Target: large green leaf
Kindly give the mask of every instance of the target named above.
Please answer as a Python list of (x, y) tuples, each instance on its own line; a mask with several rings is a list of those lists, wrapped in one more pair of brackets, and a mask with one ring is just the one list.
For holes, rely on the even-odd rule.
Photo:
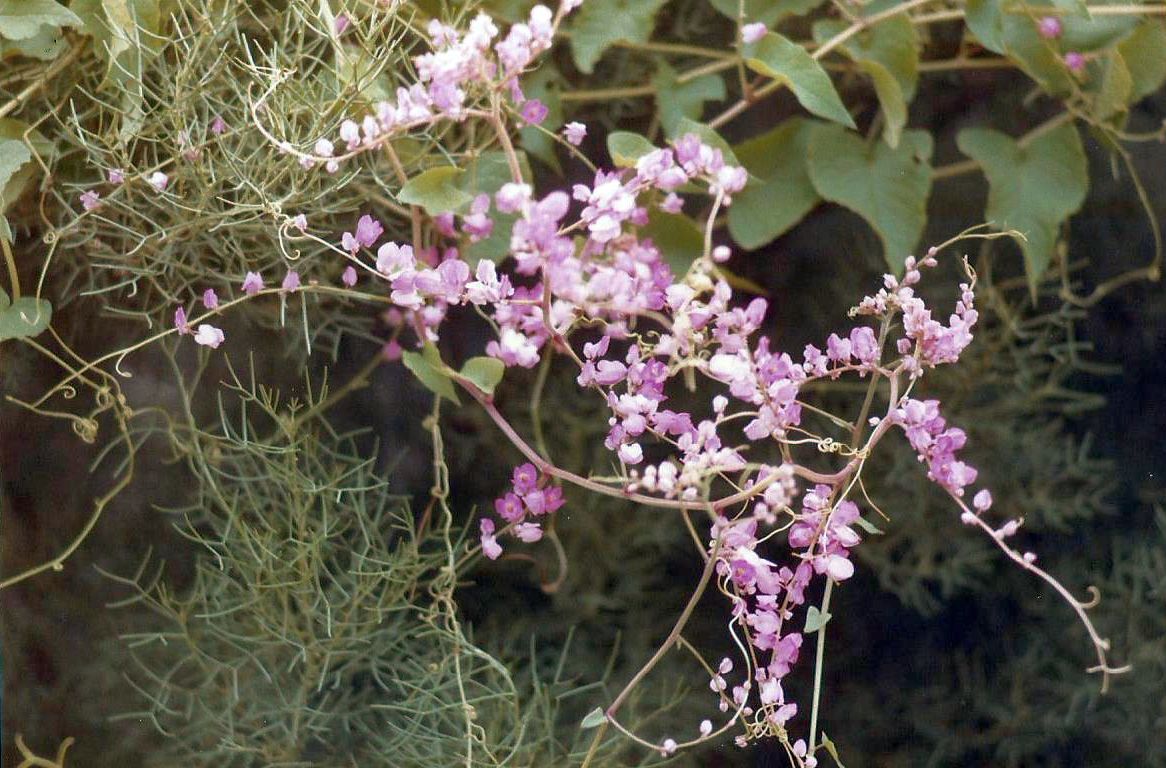
[(35, 161), (34, 153), (47, 163), (54, 152), (54, 145), (41, 134), (34, 130), (30, 131), (27, 123), (11, 118), (0, 118), (0, 213), (17, 199), (41, 170), (41, 166)]
[[(745, 23), (761, 22), (772, 28), (778, 21), (791, 16), (802, 16), (818, 7), (825, 0), (744, 0), (744, 19)], [(737, 21), (740, 8), (740, 0), (710, 0), (710, 4), (725, 16)]]
[(1118, 48), (1127, 65), (1132, 81), (1130, 100), (1134, 103), (1155, 92), (1166, 82), (1166, 23), (1156, 19), (1147, 19), (1119, 44)]
[(1096, 84), (1092, 91), (1092, 114), (1098, 121), (1107, 121), (1128, 111), (1133, 91), (1133, 81), (1131, 73), (1119, 50), (1115, 47), (1105, 53), (1102, 59), (1090, 68), (1098, 70), (1098, 75), (1092, 82)]
[(11, 195), (6, 192), (10, 182), (20, 169), (31, 160), (31, 153), (25, 144), (21, 141), (13, 139), (0, 139), (0, 212)]
[(922, 131), (905, 131), (895, 149), (882, 142), (869, 142), (836, 126), (818, 125), (814, 129), (809, 146), (809, 174), (814, 187), (822, 198), (846, 207), (863, 217), (875, 230), (883, 244), (885, 260), (894, 272), (901, 271), (905, 257), (911, 253), (917, 244), (926, 222), (926, 204), (930, 193), (932, 172), (929, 162), (933, 146), (930, 134)]
[(607, 147), (613, 163), (617, 167), (625, 168), (634, 167), (639, 158), (657, 149), (649, 140), (639, 134), (623, 131), (615, 131), (607, 135)]
[(640, 230), (640, 237), (651, 239), (673, 271), (677, 275), (684, 275), (692, 263), (703, 255), (704, 235), (699, 225), (688, 217), (680, 214), (671, 214), (652, 208), (649, 213), (649, 223)]
[(451, 212), (472, 200), (473, 196), (459, 186), (459, 178), (464, 172), (455, 166), (438, 166), (429, 169), (407, 181), (397, 194), (398, 200), (404, 204), (421, 206), (429, 215)]
[(675, 136), (677, 127), (681, 120), (686, 119), (699, 120), (706, 102), (723, 100), (727, 94), (723, 79), (718, 75), (705, 75), (684, 83), (678, 83), (675, 70), (661, 60), (653, 81), (661, 126), (667, 136)]
[[(52, 304), (46, 300), (27, 297), (21, 297), (0, 310), (0, 341), (17, 338), (29, 338), (37, 336), (48, 327), (52, 314)], [(7, 300), (6, 294), (3, 298)]]
[(729, 231), (736, 242), (748, 249), (758, 248), (784, 233), (804, 217), (820, 200), (809, 176), (807, 165), (807, 153), (814, 122), (803, 118), (790, 118), (776, 128), (734, 147), (738, 158), (756, 180), (734, 197), (728, 218)]
[(74, 12), (60, 3), (50, 0), (0, 0), (0, 36), (12, 40), (23, 40), (31, 38), (40, 33), (42, 27), (60, 28), (66, 26), (80, 26), (82, 22)]
[(989, 184), (986, 216), (998, 230), (1015, 229), (1023, 233), (1027, 239), (1021, 245), (1024, 255), (1029, 283), (1033, 290), (1051, 262), (1060, 225), (1081, 207), (1088, 189), (1088, 171), (1086, 158), (1076, 127), (1065, 125), (1040, 135), (1024, 146), (1002, 132), (978, 128), (965, 129), (957, 135), (959, 149), (981, 165)]
[(769, 32), (758, 42), (744, 46), (743, 54), (746, 58), (746, 64), (753, 70), (787, 85), (801, 104), (811, 113), (855, 129), (853, 120), (843, 104), (829, 77), (819, 64), (800, 46), (776, 33)]
[(576, 14), (571, 27), (571, 48), (576, 65), (583, 73), (590, 74), (604, 52), (617, 41), (644, 42), (648, 40), (653, 30), (656, 13), (664, 3), (664, 0), (587, 0)]
[(406, 351), (402, 353), (402, 362), (427, 389), (439, 397), (443, 397), (455, 404), (460, 404), (455, 387), (448, 373), (449, 369), (441, 360), (439, 351), (432, 343), (428, 342), (423, 346), (421, 353)]

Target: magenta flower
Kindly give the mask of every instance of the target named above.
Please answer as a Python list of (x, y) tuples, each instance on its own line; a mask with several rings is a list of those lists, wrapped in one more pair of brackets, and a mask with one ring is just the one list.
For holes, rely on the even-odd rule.
[(1086, 59), (1084, 55), (1078, 52), (1069, 52), (1064, 55), (1064, 61), (1067, 68), (1073, 73), (1078, 74), (1084, 71), (1086, 64)]
[(536, 488), (538, 479), (538, 471), (532, 463), (526, 463), (515, 468), (512, 474), (512, 483), (515, 493), (520, 495), (524, 495), (532, 491)]
[(1040, 19), (1038, 23), (1038, 31), (1041, 37), (1048, 39), (1057, 39), (1063, 34), (1063, 26), (1061, 20), (1055, 16), (1045, 16)]
[(188, 322), (187, 314), (184, 307), (181, 306), (175, 311), (174, 322), (175, 327), (180, 335), (182, 335), (190, 333), (190, 328)]
[(216, 115), (211, 124), (210, 130), (212, 134), (217, 136), (223, 134), (227, 128), (227, 124), (221, 115)]
[(250, 296), (254, 296), (264, 288), (264, 283), (261, 275), (257, 272), (247, 272), (244, 280), (242, 286), (244, 293)]
[(358, 277), (357, 272), (353, 266), (349, 265), (342, 273), (341, 280), (346, 287), (351, 288), (357, 283)]
[(351, 20), (347, 14), (341, 13), (336, 16), (334, 20), (334, 31), (337, 36), (342, 35), (348, 28), (350, 26)]
[(517, 494), (511, 492), (495, 500), (494, 504), (496, 514), (503, 519), (509, 522), (515, 522), (522, 519), (525, 513), (524, 506), (521, 500)]
[(521, 117), (527, 124), (534, 125), (540, 125), (546, 118), (549, 111), (546, 105), (538, 99), (532, 99), (525, 102), (521, 109)]
[(202, 295), (202, 301), (205, 308), (209, 310), (217, 309), (219, 305), (219, 299), (213, 288), (207, 288)]
[(197, 344), (216, 349), (224, 342), (225, 336), (222, 330), (208, 324), (200, 324), (196, 333), (193, 338)]

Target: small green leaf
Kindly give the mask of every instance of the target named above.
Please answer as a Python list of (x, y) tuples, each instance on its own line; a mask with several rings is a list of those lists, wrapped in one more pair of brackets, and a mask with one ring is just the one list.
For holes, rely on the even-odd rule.
[(464, 171), (453, 166), (438, 166), (429, 169), (406, 182), (397, 195), (399, 201), (404, 204), (421, 206), (430, 216), (454, 211), (472, 200), (472, 196), (458, 186), (458, 180)]
[(595, 65), (606, 50), (618, 41), (646, 42), (653, 31), (655, 16), (665, 0), (588, 0), (575, 15), (571, 27), (571, 47), (575, 63), (584, 74), (592, 73)]
[(804, 632), (806, 634), (811, 634), (820, 630), (831, 620), (833, 614), (823, 613), (815, 606), (810, 606), (807, 611)]
[(980, 164), (988, 181), (989, 189), (985, 216), (999, 230), (1016, 229), (1025, 235), (1026, 240), (1021, 243), (1030, 287), (1034, 292), (1039, 281), (1051, 262), (1060, 225), (1082, 206), (1088, 189), (1088, 170), (1086, 157), (1076, 128), (1072, 124), (1062, 126), (1038, 136), (1025, 146), (999, 131), (975, 128), (962, 130), (957, 137), (957, 145), (962, 152)]
[(901, 272), (905, 257), (911, 253), (921, 237), (926, 220), (926, 206), (931, 187), (932, 171), (929, 162), (932, 151), (931, 135), (922, 131), (904, 131), (898, 147), (892, 148), (881, 142), (868, 143), (858, 136), (835, 126), (820, 125), (815, 127), (809, 146), (809, 174), (815, 188), (822, 198), (846, 207), (863, 217), (875, 230), (883, 244), (885, 261), (895, 273)]
[(835, 762), (837, 768), (845, 768), (839, 757), (837, 748), (833, 741), (823, 732), (822, 735), (822, 745), (823, 747)]
[(427, 342), (422, 349), (421, 353), (406, 351), (402, 353), (403, 363), (426, 388), (437, 396), (446, 398), (455, 404), (460, 404), (455, 387), (448, 374), (449, 369), (443, 362), (437, 349), (432, 343)]
[[(772, 27), (779, 21), (788, 17), (805, 15), (822, 4), (825, 0), (744, 0), (744, 18), (747, 23), (760, 22)], [(740, 8), (740, 0), (710, 0), (710, 4), (718, 11), (733, 20), (737, 21)]]
[(878, 62), (869, 60), (859, 62), (859, 67), (871, 76), (877, 97), (882, 108), (885, 119), (884, 138), (891, 148), (896, 148), (907, 121), (907, 105), (899, 83), (885, 66)]
[(755, 249), (775, 239), (796, 224), (819, 203), (820, 199), (810, 180), (807, 167), (807, 152), (814, 121), (797, 117), (785, 120), (776, 128), (735, 146), (737, 156), (749, 173), (758, 180), (736, 195), (728, 215), (729, 232), (736, 242), (747, 249)]
[(1092, 113), (1098, 121), (1106, 121), (1118, 114), (1127, 112), (1133, 92), (1133, 81), (1131, 73), (1119, 51), (1116, 48), (1106, 52), (1104, 60), (1098, 63), (1102, 73), (1097, 80), (1097, 88), (1093, 96)]
[(634, 167), (637, 160), (641, 157), (657, 149), (649, 140), (639, 134), (622, 131), (617, 131), (609, 134), (607, 138), (607, 147), (613, 163), (618, 167), (625, 168)]
[(57, 28), (65, 26), (81, 26), (81, 20), (68, 8), (53, 0), (0, 0), (0, 36), (12, 40), (23, 40), (34, 37), (43, 26)]
[(882, 535), (885, 533), (863, 517), (858, 517), (855, 522), (856, 525), (864, 531), (873, 535)]
[(802, 106), (815, 115), (837, 122), (852, 129), (856, 127), (824, 69), (800, 46), (776, 33), (769, 32), (758, 42), (744, 46), (743, 54), (750, 69), (788, 85)]
[(640, 231), (640, 237), (652, 240), (677, 277), (685, 274), (691, 264), (703, 255), (704, 241), (703, 231), (692, 219), (680, 214), (671, 214), (654, 208), (649, 211), (649, 222)]
[(29, 338), (37, 336), (47, 328), (51, 320), (52, 306), (47, 300), (28, 297), (21, 297), (0, 311), (0, 341), (17, 338)]
[(581, 723), (581, 730), (587, 730), (595, 728), (606, 722), (606, 715), (602, 708), (597, 707), (588, 713)]
[(725, 83), (720, 76), (712, 74), (700, 77), (684, 83), (678, 83), (675, 70), (664, 62), (660, 61), (653, 81), (661, 125), (666, 136), (674, 137), (678, 135), (677, 125), (684, 118), (699, 120), (706, 102), (723, 100), (726, 95)]
[(1135, 103), (1158, 90), (1166, 80), (1166, 23), (1155, 19), (1147, 19), (1134, 30), (1132, 34), (1119, 44), (1118, 49), (1126, 63), (1132, 79), (1131, 103)]
[(501, 360), (490, 357), (481, 356), (468, 359), (461, 369), (460, 374), (471, 381), (480, 389), (487, 394), (493, 394), (497, 385), (503, 378), (505, 371), (505, 366)]

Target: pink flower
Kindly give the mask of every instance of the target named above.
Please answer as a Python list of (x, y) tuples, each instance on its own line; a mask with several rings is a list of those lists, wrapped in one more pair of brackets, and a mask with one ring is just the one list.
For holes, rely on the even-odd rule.
[(383, 226), (379, 222), (368, 215), (364, 215), (359, 220), (356, 229), (355, 238), (361, 246), (370, 248), (374, 245), (384, 232)]
[(1063, 25), (1059, 18), (1055, 16), (1045, 16), (1040, 19), (1038, 23), (1038, 31), (1041, 37), (1048, 39), (1057, 39), (1063, 34)]
[(188, 323), (187, 314), (184, 307), (181, 306), (175, 311), (174, 322), (175, 327), (180, 335), (182, 335), (190, 333), (190, 328)]
[(524, 507), (521, 499), (516, 493), (510, 492), (495, 500), (494, 505), (496, 514), (503, 519), (509, 522), (514, 522), (521, 520), (525, 513)]
[(574, 146), (579, 146), (585, 138), (587, 134), (587, 128), (583, 123), (577, 122), (568, 122), (563, 130), (564, 135), (567, 142)]
[(487, 518), (480, 519), (480, 540), (483, 554), (488, 558), (495, 561), (502, 553), (501, 547), (498, 543), (494, 534), (495, 530), (495, 525), (493, 521)]
[(512, 484), (515, 492), (520, 495), (528, 493), (536, 488), (538, 479), (538, 471), (532, 463), (526, 463), (515, 468), (512, 474)]
[(1084, 71), (1086, 64), (1086, 59), (1084, 55), (1078, 52), (1069, 52), (1064, 55), (1064, 61), (1067, 68), (1073, 73), (1078, 74)]
[(100, 194), (94, 190), (88, 190), (80, 195), (80, 201), (84, 210), (87, 211), (91, 211), (100, 207)]
[(524, 103), (521, 110), (521, 117), (527, 124), (534, 125), (540, 125), (546, 118), (549, 111), (545, 104), (537, 99), (531, 99)]
[(293, 270), (289, 270), (281, 284), (281, 290), (285, 292), (291, 292), (297, 290), (301, 285), (301, 279), (297, 271)]
[(227, 129), (227, 124), (221, 115), (216, 115), (212, 122), (210, 130), (211, 130), (212, 134), (217, 136), (223, 134)]
[(341, 35), (346, 31), (352, 21), (347, 14), (341, 13), (336, 16), (334, 20), (334, 31), (337, 36)]
[(125, 179), (123, 170), (119, 168), (113, 168), (108, 171), (108, 181), (112, 184), (119, 185), (123, 183)]
[(516, 524), (513, 530), (516, 537), (526, 543), (533, 543), (538, 541), (542, 538), (543, 532), (538, 523), (530, 522)]
[(352, 288), (357, 283), (358, 277), (357, 272), (353, 266), (349, 265), (343, 272), (341, 278), (342, 283), (347, 287)]
[(385, 344), (382, 354), (385, 359), (390, 362), (394, 362), (401, 359), (403, 351), (399, 343), (394, 338)]
[(747, 44), (751, 44), (757, 42), (765, 36), (767, 32), (767, 27), (764, 23), (757, 22), (744, 25), (741, 29), (742, 40)]
[(222, 330), (208, 324), (200, 324), (194, 337), (195, 343), (215, 349), (216, 349), (224, 342), (225, 336)]
[(264, 287), (264, 283), (261, 275), (257, 272), (247, 272), (241, 288), (245, 294), (252, 296), (261, 291)]
[(329, 158), (333, 156), (335, 148), (332, 142), (324, 138), (321, 138), (315, 143), (314, 148), (315, 154), (322, 157)]
[(983, 512), (988, 510), (992, 505), (993, 501), (991, 493), (988, 489), (982, 489), (976, 493), (973, 499), (973, 505), (978, 511)]
[(217, 295), (213, 288), (208, 288), (203, 292), (202, 300), (204, 307), (209, 310), (217, 309), (219, 305), (219, 300)]
[(155, 188), (158, 192), (162, 192), (167, 188), (169, 181), (169, 177), (164, 173), (160, 171), (155, 171), (148, 179), (148, 183)]
[(302, 233), (306, 231), (308, 224), (305, 214), (301, 213), (295, 216), (292, 221), (292, 225), (300, 232)]

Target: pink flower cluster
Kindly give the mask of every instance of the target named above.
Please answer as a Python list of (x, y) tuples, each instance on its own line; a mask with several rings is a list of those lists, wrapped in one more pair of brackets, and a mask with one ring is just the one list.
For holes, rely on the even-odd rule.
[[(548, 483), (546, 477), (541, 476), (533, 464), (526, 463), (515, 468), (512, 474), (511, 490), (494, 501), (495, 514), (506, 523), (512, 536), (526, 543), (534, 543), (542, 538), (543, 533), (540, 523), (533, 519), (553, 513), (562, 507), (564, 503), (562, 488)], [(495, 522), (489, 518), (481, 518), (480, 523), (480, 541), (483, 554), (490, 559), (497, 559), (503, 551), (497, 540)]]

